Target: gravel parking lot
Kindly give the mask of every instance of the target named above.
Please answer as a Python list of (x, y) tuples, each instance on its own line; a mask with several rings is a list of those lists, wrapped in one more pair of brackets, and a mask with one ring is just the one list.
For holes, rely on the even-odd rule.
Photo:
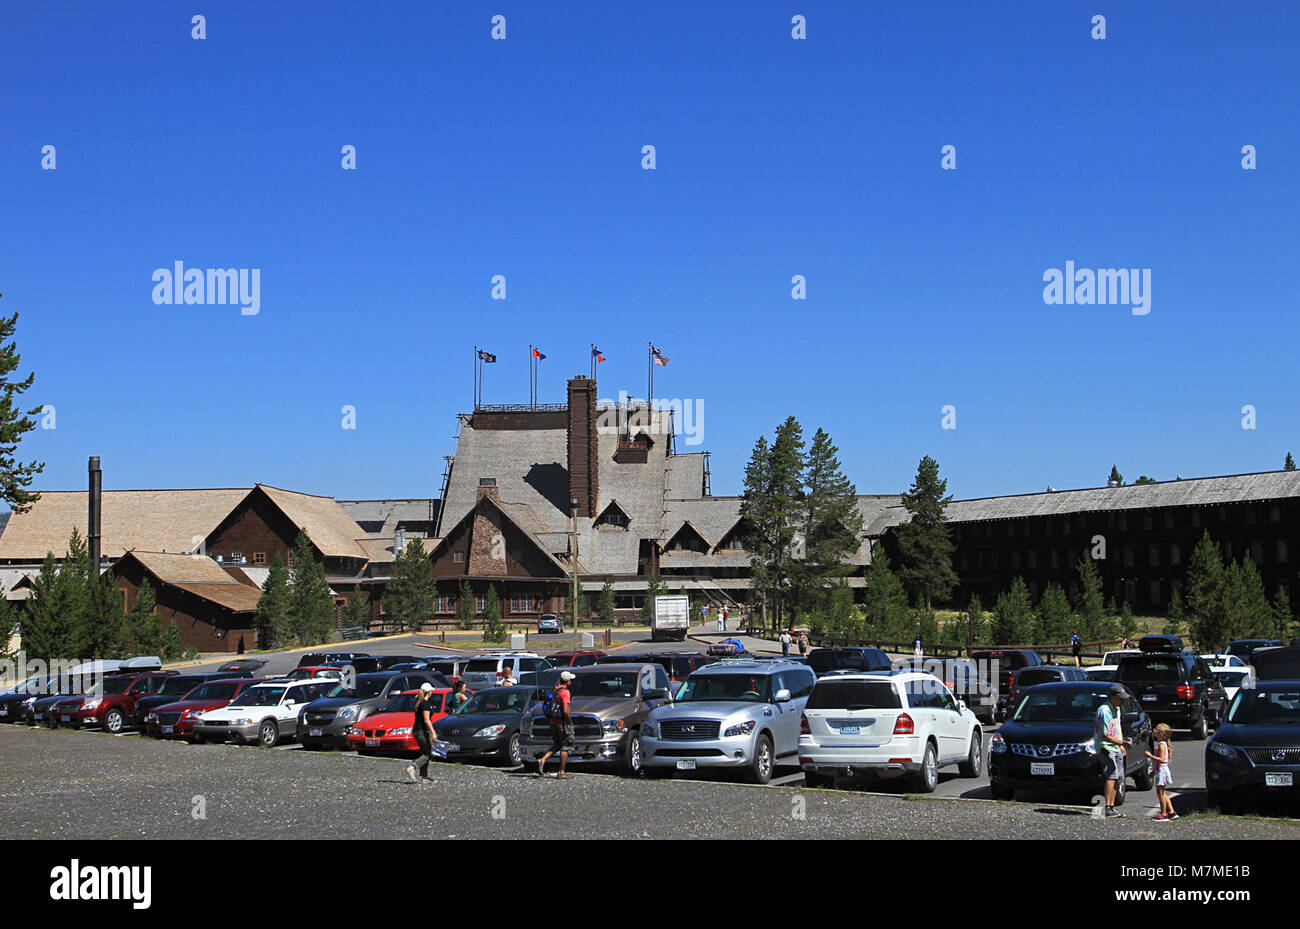
[(96, 732), (0, 727), (0, 816), (7, 838), (286, 838), (290, 837), (393, 838), (937, 838), (960, 839), (1013, 838), (1300, 838), (1300, 822), (1193, 816), (1171, 823), (1152, 823), (1139, 808), (1123, 819), (1098, 822), (1084, 809), (1045, 805), (896, 797), (838, 791), (759, 788), (718, 782), (630, 780), (603, 774), (574, 774), (566, 781), (479, 767), (445, 764), (435, 766), (433, 786), (413, 785), (406, 781), (402, 761), (337, 754), (215, 745), (192, 746)]

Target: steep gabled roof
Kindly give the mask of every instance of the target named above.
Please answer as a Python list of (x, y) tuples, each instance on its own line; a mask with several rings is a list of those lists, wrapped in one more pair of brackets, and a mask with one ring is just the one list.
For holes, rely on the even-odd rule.
[(119, 564), (133, 560), (137, 561), (152, 578), (160, 584), (180, 589), (234, 612), (255, 612), (261, 593), (260, 589), (250, 583), (242, 583), (207, 556), (139, 551), (130, 551), (125, 554)]
[[(563, 533), (539, 530), (540, 522), (530, 507), (518, 504), (503, 504), (489, 495), (483, 495), (475, 506), (465, 513), (455, 526), (446, 530), (443, 537), (428, 551), (431, 561), (461, 529), (470, 525), (479, 506), (491, 507), (526, 537), (564, 576), (572, 575), (571, 559), (557, 555), (551, 550), (558, 537), (563, 537)], [(587, 568), (580, 561), (578, 567), (579, 573), (587, 573)]]
[(285, 515), (294, 525), (303, 530), (316, 548), (326, 557), (340, 557), (367, 560), (369, 555), (357, 540), (366, 535), (334, 498), (290, 491), (259, 483), (256, 489), (263, 492)]

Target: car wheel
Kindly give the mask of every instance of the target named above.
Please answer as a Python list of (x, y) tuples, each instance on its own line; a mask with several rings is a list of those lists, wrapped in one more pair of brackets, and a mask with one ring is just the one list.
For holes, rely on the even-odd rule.
[(756, 742), (752, 761), (746, 770), (746, 779), (749, 783), (758, 784), (767, 784), (771, 779), (773, 767), (773, 748), (770, 736), (762, 733)]
[(1191, 735), (1194, 740), (1200, 741), (1204, 741), (1208, 735), (1206, 718), (1203, 714), (1201, 719), (1191, 730)]
[(809, 788), (832, 788), (834, 784), (834, 777), (813, 772), (804, 772), (804, 776), (805, 786)]
[(279, 733), (277, 723), (272, 719), (268, 719), (263, 721), (259, 728), (258, 737), (258, 741), (261, 746), (267, 748), (274, 748), (279, 741)]
[(1114, 806), (1117, 808), (1124, 804), (1127, 792), (1127, 780), (1124, 776), (1116, 781), (1116, 792)]
[(623, 768), (623, 773), (627, 776), (634, 777), (639, 775), (642, 770), (641, 748), (639, 730), (633, 728), (628, 736), (625, 748)]
[(1015, 787), (990, 783), (990, 790), (992, 799), (996, 801), (1009, 801), (1014, 799)]
[(979, 731), (975, 730), (972, 735), (970, 747), (967, 760), (959, 765), (959, 773), (966, 778), (977, 778), (981, 776), (983, 763), (982, 752), (982, 737)]
[(117, 709), (111, 709), (107, 714), (104, 721), (104, 728), (108, 733), (116, 734), (122, 731), (124, 724), (124, 717), (121, 711)]
[(1144, 763), (1133, 776), (1134, 782), (1134, 789), (1145, 792), (1152, 789), (1154, 781), (1149, 766)]
[(935, 748), (933, 742), (927, 742), (921, 765), (921, 769), (916, 776), (915, 786), (919, 793), (931, 793), (937, 788), (938, 780), (938, 766)]
[(523, 765), (523, 760), (522, 751), (519, 733), (515, 732), (508, 740), (506, 754), (508, 764), (512, 767), (519, 767)]

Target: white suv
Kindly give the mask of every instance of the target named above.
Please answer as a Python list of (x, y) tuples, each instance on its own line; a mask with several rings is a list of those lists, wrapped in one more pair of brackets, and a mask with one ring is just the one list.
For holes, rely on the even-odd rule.
[(913, 671), (894, 671), (828, 676), (818, 681), (804, 708), (798, 751), (808, 787), (833, 786), (836, 777), (852, 778), (872, 774), (887, 778), (911, 775), (919, 792), (933, 792), (937, 786), (939, 766), (957, 764), (963, 777), (979, 778), (983, 767), (981, 727), (975, 715), (933, 674)]
[(217, 741), (256, 742), (267, 748), (275, 747), (283, 738), (295, 737), (299, 715), (308, 703), (326, 696), (347, 695), (340, 681), (326, 678), (314, 678), (306, 681), (283, 680), (255, 685), (244, 690), (226, 707), (208, 711), (197, 717), (194, 729), (195, 741)]

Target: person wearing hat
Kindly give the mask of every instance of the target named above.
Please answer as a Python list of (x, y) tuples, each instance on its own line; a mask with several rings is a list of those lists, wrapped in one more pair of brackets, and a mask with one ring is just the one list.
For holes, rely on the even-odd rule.
[(545, 764), (553, 754), (559, 752), (560, 762), (558, 778), (567, 779), (565, 771), (569, 753), (575, 742), (574, 730), (570, 713), (570, 684), (576, 676), (570, 671), (562, 671), (559, 677), (559, 681), (553, 691), (552, 706), (552, 715), (548, 717), (553, 741), (551, 748), (538, 760), (538, 777), (544, 776)]
[(1125, 776), (1125, 758), (1128, 746), (1133, 744), (1131, 740), (1124, 740), (1121, 723), (1122, 705), (1129, 695), (1123, 686), (1114, 683), (1108, 688), (1106, 701), (1099, 707), (1094, 722), (1094, 744), (1103, 768), (1105, 807), (1105, 817), (1116, 817), (1121, 815), (1114, 809), (1118, 784)]
[[(432, 684), (426, 682), (421, 685), (418, 698), (414, 708), (414, 720), (412, 734), (420, 747), (421, 755), (407, 766), (406, 771), (412, 782), (429, 783), (428, 768), (433, 752), (433, 745), (438, 739), (431, 720), (430, 705), (430, 696), (433, 690)], [(417, 767), (420, 779), (417, 782)]]

